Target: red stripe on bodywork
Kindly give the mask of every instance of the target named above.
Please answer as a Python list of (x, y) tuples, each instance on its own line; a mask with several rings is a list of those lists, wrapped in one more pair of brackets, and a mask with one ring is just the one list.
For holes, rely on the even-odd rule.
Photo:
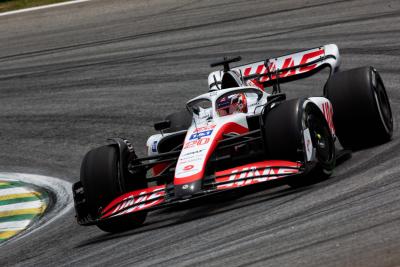
[(333, 110), (332, 106), (330, 102), (326, 102), (322, 104), (322, 109), (323, 115), (324, 115), (330, 129), (332, 134), (335, 134), (335, 129), (333, 121)]
[[(115, 199), (103, 209), (101, 219), (106, 218), (116, 214), (120, 215), (135, 212), (141, 210), (160, 204), (164, 201), (165, 189), (165, 185), (161, 185), (144, 189), (132, 191), (124, 194), (120, 196)], [(150, 200), (154, 199), (154, 201)]]
[[(267, 160), (265, 161), (257, 162), (240, 166), (226, 170), (217, 172), (215, 173), (216, 179), (216, 183), (230, 182), (229, 183), (218, 185), (217, 189), (221, 190), (245, 186), (258, 183), (265, 182), (271, 180), (282, 178), (286, 176), (291, 175), (298, 173), (302, 164), (294, 162), (277, 160)], [(247, 178), (252, 178), (251, 179), (241, 180)]]
[(223, 136), (223, 134), (231, 133), (235, 133), (242, 134), (248, 132), (248, 128), (242, 126), (236, 123), (232, 122), (228, 122), (219, 129), (215, 136), (213, 140), (211, 140), (212, 144), (210, 146), (208, 150), (205, 158), (202, 164), (202, 168), (200, 172), (196, 173), (196, 174), (185, 177), (179, 178), (174, 177), (174, 184), (177, 185), (191, 183), (203, 178), (205, 170), (205, 167), (211, 155), (217, 146), (219, 140), (222, 140)]
[[(300, 65), (302, 65), (306, 64), (311, 61), (316, 59), (316, 58), (321, 56), (324, 55), (325, 51), (323, 49), (315, 51), (314, 51), (303, 55)], [(299, 71), (300, 73), (305, 72), (311, 71), (317, 67), (317, 63), (315, 64), (314, 64), (300, 68)]]

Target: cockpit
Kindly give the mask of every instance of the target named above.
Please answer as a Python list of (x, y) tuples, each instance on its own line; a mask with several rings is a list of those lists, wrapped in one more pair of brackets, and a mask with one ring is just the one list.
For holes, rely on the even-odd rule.
[(209, 95), (204, 95), (193, 100), (187, 103), (187, 107), (197, 118), (202, 119), (210, 119), (214, 116), (223, 117), (234, 114), (241, 113), (254, 113), (254, 108), (260, 104), (260, 100), (264, 94), (261, 90), (250, 88), (239, 88), (225, 93), (219, 92), (218, 93), (214, 92)]

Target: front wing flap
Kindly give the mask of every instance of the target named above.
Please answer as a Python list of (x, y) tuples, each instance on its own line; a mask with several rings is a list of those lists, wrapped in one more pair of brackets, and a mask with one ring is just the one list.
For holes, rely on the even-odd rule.
[(220, 193), (251, 185), (268, 182), (272, 180), (275, 180), (305, 173), (305, 168), (301, 163), (297, 162), (271, 160), (267, 160), (240, 166), (230, 169), (215, 172), (215, 174), (203, 179), (203, 190), (193, 196), (189, 199), (182, 199), (174, 198), (170, 192), (173, 191), (173, 187), (162, 185), (154, 186), (144, 189), (132, 191), (124, 194), (116, 198), (103, 209), (98, 219), (82, 222), (83, 225), (92, 225), (99, 221), (142, 211), (148, 211), (163, 208), (175, 205), (195, 199), (211, 195), (216, 193)]

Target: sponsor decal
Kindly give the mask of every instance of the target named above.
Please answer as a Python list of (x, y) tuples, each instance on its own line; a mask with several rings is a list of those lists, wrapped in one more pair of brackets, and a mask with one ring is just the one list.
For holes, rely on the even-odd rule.
[(210, 142), (210, 138), (206, 137), (206, 138), (197, 139), (192, 141), (187, 142), (184, 146), (183, 149), (186, 149), (198, 146), (200, 146), (208, 144)]
[(199, 156), (191, 156), (182, 158), (181, 157), (178, 161), (180, 165), (189, 163), (199, 161), (204, 157), (201, 155), (197, 155)]
[(197, 132), (193, 133), (190, 137), (189, 140), (198, 139), (208, 136), (210, 136), (212, 134), (213, 130), (205, 130), (207, 131)]
[(202, 152), (206, 150), (204, 149), (199, 149), (201, 150), (197, 150), (189, 152), (182, 154), (183, 157), (189, 157), (199, 153), (203, 153)]
[(322, 104), (322, 111), (330, 128), (332, 133), (335, 134), (335, 130), (333, 122), (333, 110), (332, 105), (328, 102), (326, 102)]
[(183, 170), (187, 171), (193, 169), (194, 167), (194, 165), (188, 165), (184, 167)]
[[(163, 202), (164, 200), (163, 196), (165, 195), (164, 187), (163, 185), (141, 190), (137, 190), (126, 194), (116, 199), (109, 204), (104, 210), (106, 213), (101, 217), (104, 218), (117, 215), (121, 215), (139, 211), (159, 204)], [(115, 206), (115, 208), (111, 207)]]
[[(259, 81), (255, 79), (247, 81), (248, 85), (253, 85), (263, 88), (262, 83), (267, 81), (277, 79), (276, 74), (272, 74), (278, 69), (285, 69), (297, 66), (306, 64), (321, 57), (325, 55), (325, 50), (320, 48), (312, 50), (298, 53), (270, 60), (269, 68), (265, 68), (264, 62), (260, 62), (254, 63), (250, 65), (244, 66), (240, 68), (243, 72), (244, 76), (247, 76), (255, 74), (263, 74), (268, 72), (268, 69), (271, 73), (271, 77), (267, 76), (261, 77)], [(313, 64), (293, 69), (284, 71), (279, 74), (279, 78), (289, 77), (294, 75), (304, 73), (312, 70), (318, 67), (322, 63), (320, 62)]]
[[(223, 125), (217, 131), (217, 126), (213, 124), (206, 125), (201, 127), (197, 127), (196, 132), (201, 132), (210, 130), (214, 130), (212, 136), (204, 137), (200, 139), (194, 140), (189, 140), (185, 143), (181, 154), (177, 163), (175, 171), (174, 184), (177, 185), (181, 185), (193, 182), (202, 178), (204, 173), (205, 167), (210, 156), (212, 151), (214, 150), (218, 140), (223, 133), (233, 132), (238, 133), (243, 133), (248, 131), (248, 129), (236, 123), (232, 122), (228, 122)], [(189, 164), (195, 165), (192, 169), (188, 171), (184, 171), (183, 168)], [(195, 154), (187, 155), (192, 152), (195, 152)]]
[(194, 133), (206, 131), (211, 130), (212, 130), (217, 126), (214, 124), (210, 124), (212, 125), (208, 125), (196, 128), (194, 131)]
[(200, 150), (198, 150), (186, 153), (187, 154), (182, 154), (182, 156), (178, 159), (179, 164), (186, 164), (191, 162), (200, 161), (202, 158), (203, 157), (202, 153), (207, 151), (204, 149)]
[[(183, 150), (190, 148), (194, 148), (198, 146), (207, 145), (210, 141), (210, 136), (212, 135), (213, 131), (216, 126), (215, 124), (210, 124), (212, 125), (208, 125), (195, 128), (195, 129), (189, 138), (189, 141), (184, 144)], [(201, 149), (196, 150), (200, 152), (204, 151)]]
[[(219, 172), (215, 175), (220, 177), (216, 179), (217, 183), (225, 182), (229, 182), (229, 183), (218, 185), (216, 189), (223, 189), (234, 188), (254, 184), (276, 179), (289, 175), (294, 174), (299, 172), (298, 168), (301, 167), (297, 163), (281, 161), (266, 161), (242, 166), (241, 167)], [(291, 167), (296, 167), (296, 169), (290, 168)]]

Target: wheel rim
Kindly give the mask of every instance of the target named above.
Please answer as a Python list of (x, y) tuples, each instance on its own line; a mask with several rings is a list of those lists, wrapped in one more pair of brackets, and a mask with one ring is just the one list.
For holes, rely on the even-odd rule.
[(392, 132), (393, 126), (392, 111), (391, 113), (390, 103), (384, 87), (383, 83), (379, 77), (377, 77), (375, 72), (372, 72), (373, 74), (372, 78), (374, 93), (375, 100), (381, 120), (386, 131), (389, 135)]
[(333, 150), (334, 148), (330, 130), (325, 120), (322, 115), (320, 116), (311, 110), (306, 110), (305, 125), (309, 129), (313, 146), (316, 150), (316, 156), (318, 161), (323, 164), (330, 164), (333, 158)]

